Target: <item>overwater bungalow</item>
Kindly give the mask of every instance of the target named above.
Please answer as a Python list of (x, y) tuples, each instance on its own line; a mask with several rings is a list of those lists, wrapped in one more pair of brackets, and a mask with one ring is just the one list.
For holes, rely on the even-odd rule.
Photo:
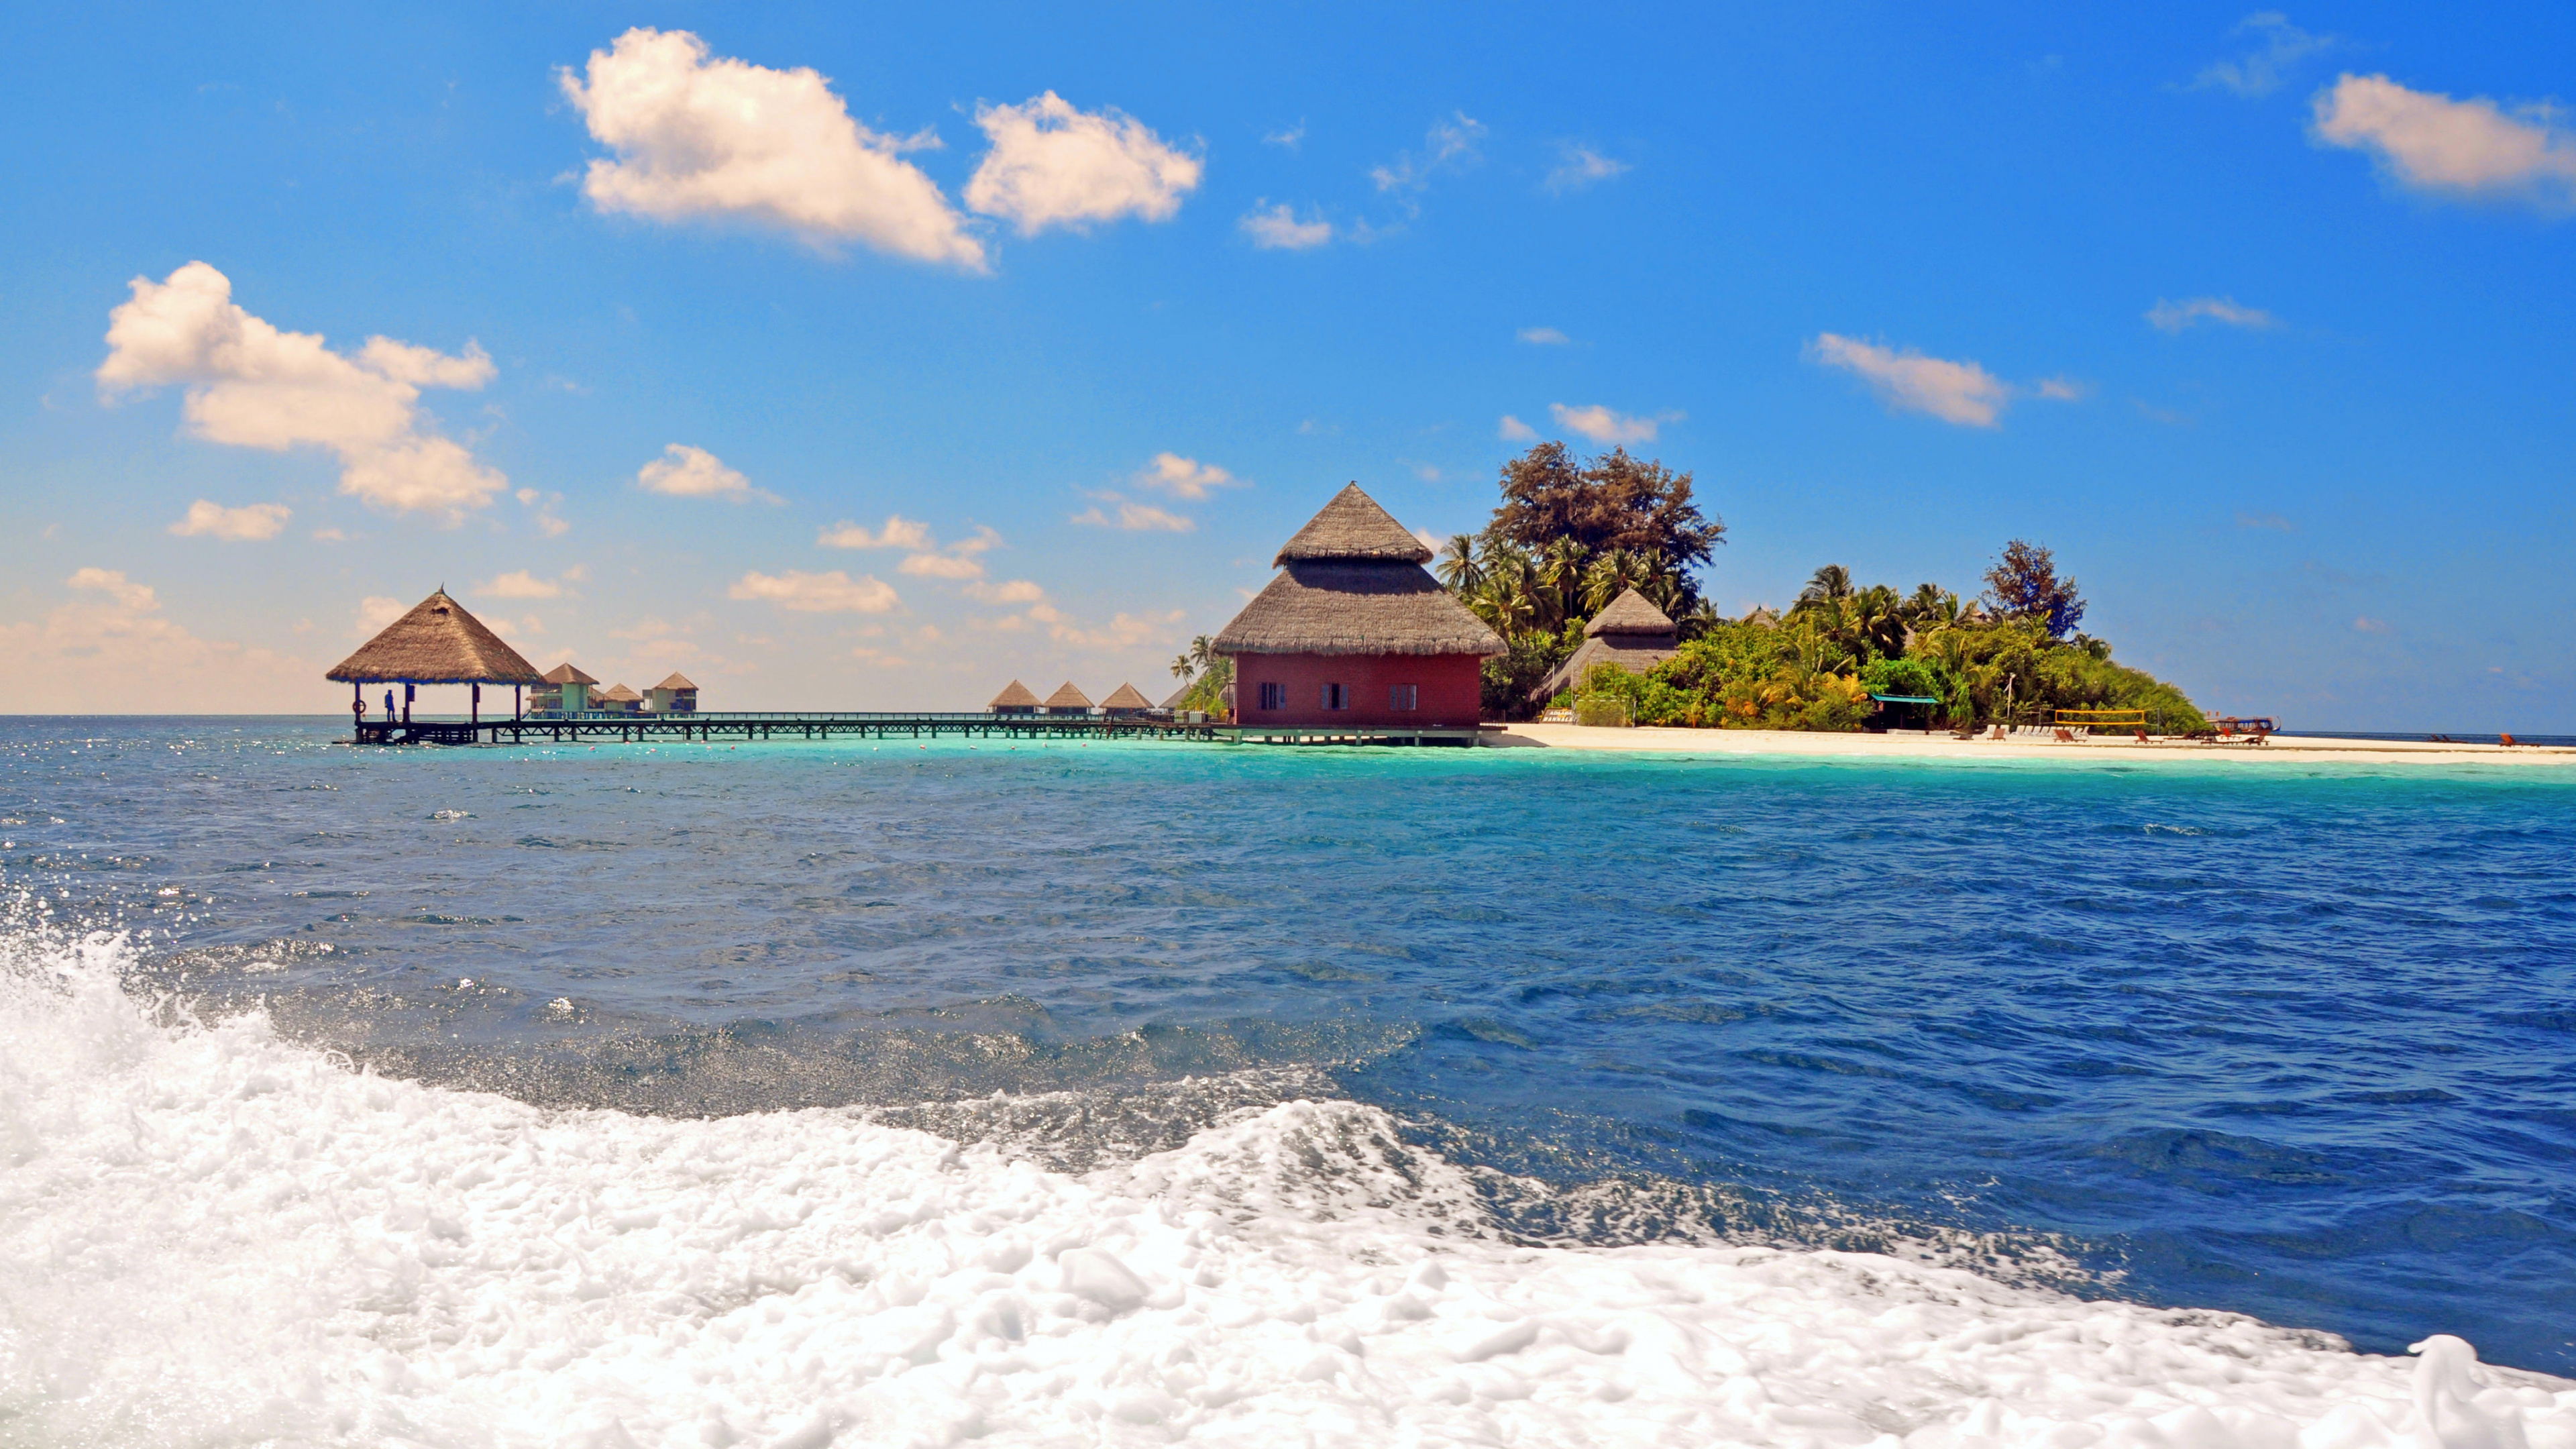
[(621, 682), (594, 696), (591, 702), (591, 709), (596, 712), (616, 714), (632, 714), (640, 712), (644, 697)]
[(1635, 589), (1629, 587), (1584, 626), (1586, 641), (1532, 691), (1530, 698), (1544, 701), (1564, 690), (1578, 687), (1595, 666), (1609, 662), (1640, 675), (1677, 654), (1679, 646), (1675, 622)]
[(1123, 683), (1101, 703), (1103, 712), (1110, 717), (1140, 717), (1154, 706), (1132, 683)]
[(1049, 714), (1073, 714), (1088, 715), (1093, 708), (1092, 701), (1068, 679), (1044, 701), (1044, 711)]
[[(362, 720), (367, 712), (366, 690), (372, 685), (402, 685), (400, 717), (407, 724), (418, 685), (469, 685), (469, 721), (479, 722), (484, 685), (510, 684), (513, 688), (512, 715), (520, 714), (523, 688), (542, 682), (533, 665), (440, 589), (381, 631), (326, 675), (327, 679), (353, 684), (353, 714)], [(388, 719), (395, 714), (388, 689)]]
[(530, 713), (540, 715), (572, 715), (584, 712), (589, 706), (589, 690), (599, 684), (598, 680), (567, 661), (541, 676), (541, 681), (529, 694)]
[(1433, 551), (1353, 483), (1336, 495), (1273, 559), (1280, 573), (1214, 640), (1214, 650), (1234, 663), (1234, 717), (1240, 725), (1473, 727), (1480, 719), (1481, 659), (1506, 652), (1504, 641), (1423, 569)]
[(699, 688), (676, 670), (661, 682), (645, 691), (645, 707), (653, 713), (694, 713), (697, 709)]
[(1039, 712), (1041, 703), (1037, 696), (1020, 681), (1014, 678), (988, 705), (988, 711), (995, 714), (1014, 715), (1032, 715)]

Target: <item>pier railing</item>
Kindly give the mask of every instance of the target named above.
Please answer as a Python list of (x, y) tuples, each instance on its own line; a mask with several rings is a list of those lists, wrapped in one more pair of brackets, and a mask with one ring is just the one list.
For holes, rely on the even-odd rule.
[(594, 713), (487, 720), (360, 720), (351, 743), (363, 745), (441, 744), (448, 745), (608, 742), (828, 740), (834, 738), (929, 739), (943, 736), (986, 739), (1132, 739), (1284, 744), (1463, 745), (1477, 742), (1476, 727), (1246, 727), (1165, 717), (971, 712), (674, 712), (626, 714)]

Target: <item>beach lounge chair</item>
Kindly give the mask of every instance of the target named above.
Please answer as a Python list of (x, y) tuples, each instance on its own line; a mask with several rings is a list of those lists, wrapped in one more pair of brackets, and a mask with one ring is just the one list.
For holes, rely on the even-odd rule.
[(2147, 744), (2152, 742), (2144, 728), (2135, 728), (2133, 731), (2139, 744)]
[(2068, 730), (2064, 728), (2058, 728), (2054, 730), (2055, 740), (2060, 743), (2072, 744), (2077, 743), (2075, 736)]

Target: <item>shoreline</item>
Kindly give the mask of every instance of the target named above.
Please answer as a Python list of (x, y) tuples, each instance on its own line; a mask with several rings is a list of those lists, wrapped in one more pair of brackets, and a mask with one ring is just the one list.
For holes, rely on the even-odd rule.
[(1652, 752), (1710, 756), (1755, 755), (1929, 760), (2071, 763), (2081, 761), (2448, 766), (2576, 766), (2576, 748), (2271, 736), (2263, 745), (2085, 740), (2071, 744), (2022, 738), (1960, 740), (1947, 734), (1915, 735), (1520, 723), (1483, 742), (1487, 747)]

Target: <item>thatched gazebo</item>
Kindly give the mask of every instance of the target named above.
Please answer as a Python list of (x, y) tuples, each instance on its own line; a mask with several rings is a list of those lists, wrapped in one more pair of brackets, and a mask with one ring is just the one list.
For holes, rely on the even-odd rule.
[(1047, 714), (1088, 714), (1093, 706), (1091, 700), (1068, 679), (1043, 702)]
[(1132, 683), (1122, 683), (1119, 688), (1102, 701), (1102, 710), (1111, 717), (1130, 717), (1143, 714), (1154, 706)]
[(1036, 714), (1042, 706), (1039, 698), (1020, 681), (1014, 678), (988, 705), (988, 711), (995, 714)]
[(1213, 649), (1234, 662), (1235, 719), (1239, 724), (1470, 727), (1480, 718), (1481, 659), (1506, 652), (1504, 641), (1423, 569), (1433, 551), (1352, 483), (1281, 548), (1273, 562), (1282, 572), (1214, 639)]
[(541, 683), (541, 677), (530, 663), (445, 593), (443, 587), (380, 632), (325, 675), (329, 679), (353, 684), (353, 713), (362, 719), (365, 712), (364, 688), (373, 683), (405, 685), (404, 720), (408, 721), (411, 688), (425, 684), (464, 684), (471, 687), (469, 721), (478, 724), (482, 685), (505, 683), (514, 685), (514, 717), (520, 713), (520, 687)]
[(1615, 663), (1632, 673), (1642, 674), (1674, 656), (1679, 646), (1675, 622), (1631, 586), (1585, 625), (1586, 642), (1556, 668), (1532, 691), (1531, 698), (1543, 701), (1566, 689), (1580, 686), (1591, 670), (1601, 663)]

